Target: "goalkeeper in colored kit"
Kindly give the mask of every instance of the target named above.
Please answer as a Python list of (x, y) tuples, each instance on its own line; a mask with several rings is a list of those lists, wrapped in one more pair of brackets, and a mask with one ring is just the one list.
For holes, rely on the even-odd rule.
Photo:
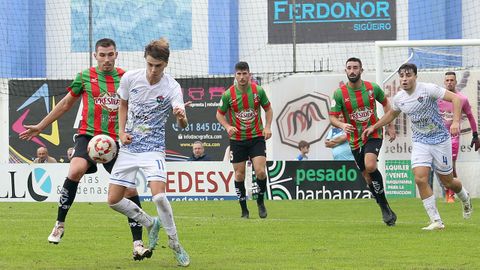
[[(445, 88), (449, 91), (456, 94), (460, 98), (461, 104), (461, 111), (466, 115), (469, 122), (472, 133), (472, 138), (470, 146), (475, 148), (473, 149), (477, 152), (480, 147), (480, 141), (478, 137), (477, 124), (472, 112), (470, 104), (467, 97), (456, 89), (457, 82), (456, 77), (456, 72), (450, 71), (445, 73), (444, 82)], [(449, 102), (439, 98), (438, 103), (439, 111), (442, 117), (444, 123), (447, 129), (449, 129), (453, 121), (453, 104)], [(452, 144), (453, 172), (453, 177), (457, 180), (456, 162), (458, 155), (460, 144), (460, 134), (457, 136), (451, 136)], [(450, 189), (446, 189), (445, 196), (447, 202), (454, 202), (454, 191)]]

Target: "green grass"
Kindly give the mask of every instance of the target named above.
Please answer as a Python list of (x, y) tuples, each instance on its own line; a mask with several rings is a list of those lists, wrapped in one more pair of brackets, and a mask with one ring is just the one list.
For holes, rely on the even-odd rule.
[[(258, 218), (255, 202), (249, 202), (251, 219), (241, 220), (238, 202), (172, 202), (180, 239), (191, 258), (191, 269), (480, 269), (480, 213), (474, 213), (472, 220), (462, 220), (461, 203), (447, 204), (439, 200), (437, 204), (447, 228), (443, 231), (425, 232), (420, 229), (429, 222), (420, 199), (397, 199), (390, 202), (398, 216), (397, 227), (387, 227), (381, 221), (380, 211), (373, 200), (323, 201), (267, 201), (269, 216), (264, 221)], [(103, 203), (75, 203), (68, 216), (65, 235), (59, 245), (49, 244), (46, 239), (54, 223), (57, 211), (56, 203), (0, 203), (0, 269), (173, 269), (178, 268), (171, 252), (166, 246), (166, 237), (162, 230), (161, 241), (152, 258), (138, 262), (131, 259), (131, 236), (124, 217), (110, 209)], [(155, 213), (151, 202), (144, 202), (146, 212)], [(475, 200), (473, 205), (478, 205), (479, 200)]]

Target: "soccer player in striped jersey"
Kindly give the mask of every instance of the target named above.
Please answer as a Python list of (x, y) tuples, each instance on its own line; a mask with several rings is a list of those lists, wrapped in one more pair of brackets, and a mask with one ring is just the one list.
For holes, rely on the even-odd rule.
[[(334, 91), (331, 109), (329, 114), (330, 121), (333, 126), (343, 129), (347, 135), (351, 150), (358, 168), (362, 173), (367, 183), (370, 190), (381, 210), (384, 223), (389, 226), (394, 226), (396, 221), (397, 217), (390, 207), (386, 198), (383, 183), (383, 178), (377, 167), (377, 159), (382, 145), (383, 129), (381, 128), (376, 129), (366, 140), (362, 140), (361, 135), (364, 129), (375, 124), (378, 120), (376, 109), (376, 101), (381, 103), (385, 112), (390, 111), (390, 104), (383, 91), (377, 84), (360, 79), (363, 71), (361, 59), (352, 57), (347, 60), (345, 70), (348, 80), (347, 84), (343, 85)], [(387, 130), (391, 142), (395, 139), (396, 135), (393, 124)], [(345, 121), (339, 119), (340, 114), (343, 114)]]
[[(463, 94), (461, 92), (457, 92), (456, 87), (457, 83), (456, 76), (456, 72), (450, 71), (445, 73), (444, 82), (445, 88), (449, 91), (456, 94), (460, 98), (461, 104), (461, 112), (465, 114), (469, 121), (472, 132), (472, 140), (470, 146), (471, 147), (475, 146), (475, 152), (480, 148), (480, 142), (478, 136), (477, 128), (477, 124), (472, 112), (470, 104), (467, 97)], [(439, 110), (447, 129), (450, 129), (453, 119), (453, 104), (449, 102), (439, 99), (438, 102)], [(457, 179), (456, 162), (458, 155), (460, 143), (460, 136), (451, 136), (452, 144), (453, 172), (453, 177)], [(447, 202), (451, 203), (455, 201), (454, 196), (455, 193), (450, 189), (446, 189), (445, 196)]]
[[(252, 161), (259, 189), (257, 200), (257, 205), (260, 218), (267, 218), (267, 211), (264, 202), (267, 181), (266, 170), (266, 150), (265, 141), (271, 137), (271, 125), (273, 117), (273, 113), (270, 102), (264, 90), (261, 86), (251, 82), (251, 75), (248, 63), (244, 62), (238, 62), (235, 66), (235, 79), (237, 83), (228, 88), (221, 97), (220, 104), (217, 110), (216, 117), (218, 121), (226, 130), (230, 138), (230, 162), (232, 163), (235, 174), (235, 187), (241, 208), (242, 213), (241, 218), (249, 218), (249, 213), (246, 200), (246, 191), (244, 183), (245, 177), (246, 163), (249, 158)], [(264, 127), (261, 118), (261, 107), (265, 112), (265, 116), (266, 122)]]
[[(119, 99), (116, 93), (121, 78), (124, 74), (124, 70), (115, 66), (115, 62), (118, 55), (115, 42), (111, 39), (106, 38), (96, 41), (94, 56), (98, 65), (79, 72), (68, 88), (68, 93), (46, 117), (39, 123), (35, 125), (25, 125), (26, 130), (20, 134), (20, 138), (28, 140), (36, 136), (45, 128), (72, 108), (77, 101), (81, 100), (83, 105), (82, 118), (75, 140), (75, 146), (68, 173), (61, 191), (56, 222), (48, 239), (49, 243), (58, 244), (63, 236), (65, 228), (65, 220), (69, 210), (74, 201), (78, 185), (83, 176), (97, 171), (97, 164), (89, 158), (87, 151), (87, 144), (94, 135), (105, 134), (116, 140), (118, 139), (118, 125), (117, 114), (119, 103)], [(132, 234), (134, 246), (133, 251), (133, 259), (139, 260), (152, 255), (151, 250), (144, 248), (142, 240), (142, 226), (133, 219), (129, 219), (129, 224)], [(140, 201), (136, 188), (131, 188), (125, 193), (125, 197), (141, 207)], [(110, 173), (115, 162), (116, 157), (111, 162), (103, 164), (104, 168)]]
[[(463, 203), (463, 218), (469, 219), (473, 210), (470, 197), (460, 181), (453, 178), (452, 146), (450, 134), (456, 137), (459, 133), (459, 125), (461, 113), (461, 100), (456, 94), (434, 84), (429, 83), (417, 82), (417, 68), (415, 64), (407, 63), (400, 67), (398, 72), (402, 90), (393, 97), (392, 110), (388, 111), (378, 122), (364, 130), (362, 137), (370, 136), (379, 128), (391, 122), (403, 111), (410, 118), (412, 131), (412, 167), (416, 184), (425, 209), (432, 223), (421, 229), (426, 230), (440, 230), (445, 228), (444, 224), (437, 209), (434, 195), (428, 181), (432, 163), (440, 180), (446, 188), (452, 189)], [(439, 111), (437, 102), (438, 98), (453, 103), (453, 117), (449, 132), (445, 126)]]

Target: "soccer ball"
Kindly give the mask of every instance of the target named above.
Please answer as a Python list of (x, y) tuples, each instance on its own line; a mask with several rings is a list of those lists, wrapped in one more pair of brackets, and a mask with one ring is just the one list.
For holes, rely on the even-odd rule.
[(115, 142), (111, 137), (107, 135), (101, 134), (102, 135), (97, 135), (92, 138), (89, 142), (87, 147), (87, 151), (90, 158), (94, 161), (98, 163), (107, 163), (111, 161), (115, 157), (117, 153), (117, 146)]

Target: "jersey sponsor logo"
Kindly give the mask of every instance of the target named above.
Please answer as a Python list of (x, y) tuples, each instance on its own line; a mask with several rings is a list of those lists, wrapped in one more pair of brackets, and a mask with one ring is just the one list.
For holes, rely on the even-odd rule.
[(95, 105), (99, 105), (104, 109), (110, 112), (117, 111), (119, 106), (120, 99), (118, 95), (115, 93), (104, 93), (106, 94), (94, 98)]
[(355, 121), (358, 122), (364, 122), (368, 121), (373, 113), (373, 110), (369, 108), (365, 107), (364, 107), (356, 110), (350, 114), (350, 118)]
[(254, 109), (250, 108), (249, 109), (241, 111), (236, 113), (236, 118), (242, 121), (243, 122), (249, 122), (254, 120), (257, 115), (256, 111)]

